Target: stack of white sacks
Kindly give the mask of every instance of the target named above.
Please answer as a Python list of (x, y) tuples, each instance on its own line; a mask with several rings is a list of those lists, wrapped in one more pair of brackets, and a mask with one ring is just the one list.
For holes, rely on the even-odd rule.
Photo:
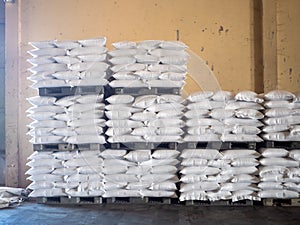
[(28, 134), (32, 136), (31, 143), (36, 144), (46, 144), (67, 143), (76, 144), (95, 143), (102, 144), (106, 143), (104, 135), (104, 129), (106, 120), (104, 118), (104, 110), (103, 95), (79, 95), (69, 96), (57, 99), (55, 97), (39, 96), (32, 97), (27, 100), (34, 106), (27, 110), (29, 114), (28, 116), (34, 120), (29, 126), (30, 130)]
[(92, 39), (73, 41), (58, 41), (54, 40), (50, 41), (33, 42), (29, 43), (35, 48), (27, 52), (34, 57), (28, 60), (33, 66), (28, 70), (32, 72), (32, 74), (28, 79), (34, 82), (32, 88), (75, 86), (89, 86), (104, 85), (108, 84), (106, 72), (109, 66), (106, 60), (107, 60), (106, 38), (97, 38)]
[(204, 91), (191, 94), (188, 98), (187, 109), (185, 113), (187, 133), (183, 141), (193, 141), (197, 142), (206, 141), (221, 141), (225, 142), (230, 141), (242, 142), (241, 141), (256, 142), (263, 141), (256, 135), (260, 133), (259, 127), (263, 125), (259, 120), (263, 118), (263, 114), (258, 111), (264, 109), (260, 104), (263, 100), (256, 93), (249, 91), (241, 92), (234, 96), (232, 92), (224, 91), (213, 92), (211, 91)]
[(225, 126), (228, 126), (232, 128), (230, 133), (224, 133), (220, 139), (225, 142), (227, 141), (245, 142), (260, 142), (263, 140), (257, 135), (261, 132), (260, 127), (264, 126), (260, 120), (264, 118), (264, 114), (260, 111), (264, 109), (262, 105), (264, 100), (256, 93), (251, 91), (243, 91), (236, 94), (233, 101), (226, 104), (224, 114), (230, 112), (234, 113), (232, 117), (224, 118), (223, 122), (224, 122)]
[(178, 182), (177, 169), (176, 165), (180, 162), (176, 159), (179, 154), (179, 152), (175, 150), (152, 150), (118, 150), (114, 149), (114, 150), (107, 149), (101, 154), (104, 159), (103, 167), (104, 179), (104, 192), (103, 197), (109, 198), (110, 197), (176, 197), (175, 191), (177, 190), (176, 183)]
[(180, 171), (181, 175), (180, 181), (182, 182), (180, 188), (180, 201), (195, 200), (208, 201), (229, 200), (236, 201), (248, 199), (249, 200), (259, 200), (257, 193), (258, 189), (257, 184), (259, 180), (255, 175), (258, 170), (256, 166), (260, 163), (255, 159), (259, 157), (259, 155), (255, 150), (241, 149), (219, 151), (215, 149), (184, 149), (180, 156), (182, 158), (181, 163), (182, 167)]
[(287, 91), (275, 90), (265, 94), (264, 97), (266, 101), (264, 105), (265, 109), (265, 117), (264, 121), (265, 125), (263, 129), (264, 134), (262, 136), (264, 140), (275, 141), (300, 141), (300, 96)]
[(122, 142), (120, 143), (131, 142), (180, 142), (182, 139), (184, 123), (182, 119), (182, 113), (184, 109), (184, 99), (178, 95), (148, 95), (140, 96), (135, 98), (130, 95), (113, 95), (105, 100), (109, 103), (106, 107), (106, 115), (109, 120), (105, 123), (108, 127), (106, 133), (109, 137), (108, 142), (113, 143)]
[(197, 142), (198, 141), (221, 141), (221, 134), (225, 132), (226, 128), (223, 124), (221, 120), (215, 116), (216, 112), (222, 110), (223, 113), (226, 103), (223, 97), (223, 92), (219, 94), (211, 91), (204, 91), (202, 92), (197, 92), (190, 95), (187, 99), (186, 111), (184, 115), (186, 119), (186, 123), (187, 131), (184, 140), (185, 142), (193, 141)]
[(110, 58), (109, 60), (112, 65), (111, 70), (113, 79), (109, 84), (112, 88), (127, 87), (133, 88), (140, 87), (146, 87), (150, 88), (154, 87), (167, 88), (182, 88), (183, 86), (187, 71), (187, 67), (188, 53), (184, 50), (188, 47), (181, 42), (153, 40), (148, 40), (137, 43), (133, 42), (117, 42), (112, 45), (116, 48), (108, 53)]
[(107, 149), (103, 151), (85, 151), (35, 152), (27, 159), (31, 160), (26, 164), (31, 167), (26, 173), (32, 183), (27, 187), (32, 190), (30, 197), (54, 197), (58, 196), (81, 197), (91, 197), (95, 196), (112, 197), (176, 197), (176, 184), (178, 181), (176, 165), (180, 162), (177, 159), (179, 152), (175, 150), (141, 150), (129, 151), (120, 149), (116, 150)]
[(33, 182), (27, 188), (32, 190), (29, 196), (32, 197), (59, 197), (63, 196), (78, 197), (85, 197), (100, 196), (104, 193), (103, 184), (103, 160), (100, 156), (100, 151), (85, 151), (81, 152), (75, 151), (69, 152), (66, 151), (62, 152), (35, 152), (27, 159), (31, 160), (26, 164), (31, 167), (25, 174), (29, 175), (28, 179)]
[(261, 148), (260, 151), (262, 156), (260, 160), (259, 174), (260, 178), (260, 182), (258, 186), (261, 190), (259, 193), (259, 197), (264, 198), (278, 198), (282, 199), (287, 198), (299, 198), (300, 188), (300, 169), (299, 165), (300, 161), (300, 150), (292, 150), (288, 151), (282, 148)]

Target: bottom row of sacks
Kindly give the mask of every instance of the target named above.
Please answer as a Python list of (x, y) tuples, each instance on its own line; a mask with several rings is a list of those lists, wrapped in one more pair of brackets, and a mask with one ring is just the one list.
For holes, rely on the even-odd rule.
[(182, 169), (180, 171), (181, 175), (180, 196), (180, 201), (191, 200), (209, 200), (211, 201), (233, 199), (231, 200), (235, 201), (247, 199), (252, 200), (259, 200), (257, 183), (259, 182), (258, 177), (254, 175), (257, 174), (259, 162), (257, 159), (260, 155), (257, 151), (244, 149), (238, 150), (225, 150), (221, 152), (219, 150), (211, 149), (197, 150), (199, 149), (185, 149), (181, 154), (182, 161), (181, 162)]
[(258, 151), (249, 149), (220, 150), (212, 149), (185, 149), (181, 151), (167, 149), (147, 150), (138, 150), (108, 149), (101, 151), (83, 151), (35, 152), (30, 156), (27, 165), (31, 167), (26, 173), (31, 183), (28, 187), (32, 191), (29, 197), (56, 197), (60, 196), (79, 197), (90, 197), (101, 196), (105, 198), (116, 197), (158, 197), (177, 198), (181, 201), (194, 200), (209, 201), (228, 200), (237, 201), (246, 199), (258, 201), (262, 198), (299, 198), (300, 188), (300, 150), (288, 150), (277, 148), (265, 148)]
[(179, 152), (175, 150), (138, 150), (134, 151), (120, 150), (108, 150), (101, 151), (40, 152), (34, 152), (29, 158), (27, 165), (32, 168), (27, 171), (28, 179), (33, 182), (27, 188), (33, 190), (30, 194), (31, 197), (52, 197), (57, 196), (86, 197), (91, 196), (114, 197), (177, 197), (176, 193), (178, 180), (177, 172), (178, 159)]

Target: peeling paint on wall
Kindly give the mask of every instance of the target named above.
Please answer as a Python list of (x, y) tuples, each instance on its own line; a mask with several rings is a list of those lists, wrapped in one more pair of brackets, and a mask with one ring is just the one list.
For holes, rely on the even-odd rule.
[(223, 26), (220, 26), (218, 31), (219, 33), (220, 36), (223, 30), (224, 32), (224, 30)]

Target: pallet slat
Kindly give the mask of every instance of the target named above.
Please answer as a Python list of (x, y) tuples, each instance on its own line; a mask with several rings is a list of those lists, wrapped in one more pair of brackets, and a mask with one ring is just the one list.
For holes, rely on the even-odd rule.
[(103, 202), (103, 201), (102, 197), (40, 197), (36, 198), (37, 203), (42, 204), (102, 204)]
[(178, 149), (178, 143), (176, 142), (155, 143), (152, 142), (134, 142), (130, 143), (111, 143), (109, 144), (109, 148), (114, 149), (123, 149), (132, 150), (151, 149), (156, 149), (160, 148), (169, 149)]
[(300, 199), (263, 199), (262, 202), (264, 206), (292, 206), (290, 207), (294, 206), (298, 206), (296, 207), (300, 206)]
[(91, 150), (103, 150), (107, 148), (102, 144), (95, 144), (97, 143), (91, 144), (74, 144), (62, 143), (60, 144), (33, 144), (33, 150), (36, 151), (73, 151), (80, 150), (84, 151)]
[(299, 142), (293, 141), (286, 141), (288, 142), (280, 141), (265, 141), (264, 143), (265, 147), (270, 148), (284, 148), (289, 150), (292, 149), (299, 149), (300, 147), (300, 140)]
[(125, 87), (121, 87), (123, 88), (112, 88), (112, 93), (115, 94), (129, 94), (134, 96), (147, 95), (156, 94), (154, 95), (167, 94), (171, 94), (180, 95), (181, 91), (181, 88), (159, 88), (155, 87), (149, 88), (145, 87), (135, 88)]
[(209, 148), (222, 150), (229, 149), (239, 149), (243, 148), (250, 149), (256, 149), (257, 145), (257, 143), (255, 142), (188, 142), (180, 144), (180, 149), (188, 148), (192, 149), (201, 148)]
[(230, 201), (232, 200), (228, 200), (210, 201), (206, 201), (192, 200), (189, 200), (184, 202), (184, 204), (188, 206), (190, 205), (197, 206), (253, 206), (253, 201), (251, 200), (242, 200), (234, 202)]
[(104, 92), (104, 86), (76, 86), (74, 87), (51, 87), (39, 88), (38, 92), (40, 96), (47, 96), (60, 97), (72, 95), (78, 95), (97, 94), (103, 94)]
[(145, 197), (141, 198), (137, 197), (113, 197), (111, 198), (107, 198), (105, 199), (106, 203), (110, 204), (119, 203), (123, 203), (128, 204), (126, 203), (139, 204), (165, 204), (169, 205), (175, 202), (179, 202), (178, 201), (174, 201), (175, 199), (164, 197)]
[(112, 143), (110, 144), (110, 148), (115, 149), (126, 149), (130, 150), (141, 149), (151, 149), (162, 148), (173, 149), (177, 149), (177, 143), (175, 142), (160, 143), (146, 142), (135, 142), (131, 143)]

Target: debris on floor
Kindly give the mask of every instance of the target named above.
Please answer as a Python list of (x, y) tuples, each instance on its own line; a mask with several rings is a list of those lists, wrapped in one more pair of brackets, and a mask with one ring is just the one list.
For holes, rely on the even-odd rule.
[(27, 196), (27, 193), (25, 189), (20, 188), (4, 187), (0, 187), (0, 209), (11, 207), (15, 207), (19, 205), (20, 205), (20, 203), (24, 201), (24, 200)]

